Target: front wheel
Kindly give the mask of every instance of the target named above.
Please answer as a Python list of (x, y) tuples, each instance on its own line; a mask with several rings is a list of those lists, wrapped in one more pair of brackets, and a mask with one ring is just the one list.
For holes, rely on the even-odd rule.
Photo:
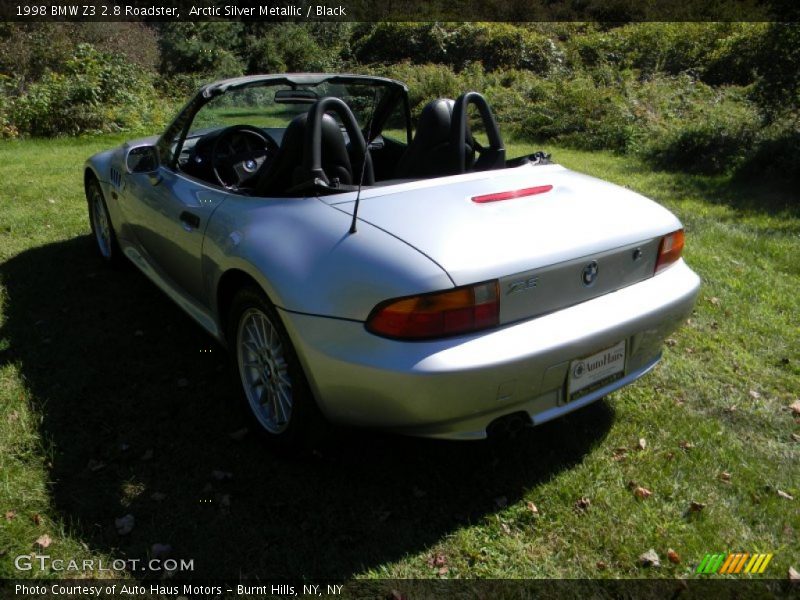
[(228, 335), (234, 367), (248, 414), (257, 429), (270, 444), (293, 450), (303, 450), (318, 441), (322, 419), (291, 341), (274, 307), (260, 290), (246, 287), (235, 296), (229, 316)]
[(117, 266), (121, 261), (122, 255), (112, 225), (107, 206), (100, 185), (97, 180), (93, 179), (87, 183), (86, 192), (91, 227), (97, 250), (102, 258), (108, 263)]

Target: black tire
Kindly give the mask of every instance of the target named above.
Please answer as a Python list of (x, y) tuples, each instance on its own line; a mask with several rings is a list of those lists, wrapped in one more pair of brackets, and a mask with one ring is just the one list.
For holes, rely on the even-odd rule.
[[(259, 288), (245, 287), (236, 293), (229, 312), (226, 331), (233, 374), (245, 412), (253, 427), (269, 445), (293, 454), (303, 454), (313, 449), (324, 439), (327, 426), (317, 406), (294, 347), (276, 310), (265, 294)], [(287, 412), (285, 396), (287, 381), (290, 393)], [(260, 326), (254, 336), (257, 322)]]
[(124, 262), (123, 257), (110, 217), (106, 201), (99, 183), (96, 179), (92, 178), (86, 184), (86, 194), (90, 224), (94, 242), (94, 247), (102, 259), (108, 264), (115, 267), (119, 266)]

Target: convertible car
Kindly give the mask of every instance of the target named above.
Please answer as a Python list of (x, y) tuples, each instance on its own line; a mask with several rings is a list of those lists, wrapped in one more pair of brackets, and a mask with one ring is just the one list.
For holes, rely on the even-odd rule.
[(663, 341), (692, 311), (701, 282), (681, 258), (685, 235), (679, 220), (663, 207), (629, 190), (555, 165), (542, 153), (508, 159), (493, 113), (481, 93), (466, 92), (455, 100), (437, 99), (424, 106), (413, 130), (406, 85), (380, 77), (328, 74), (245, 76), (204, 85), (160, 136), (129, 142), (88, 159), (84, 176), (91, 226), (99, 253), (108, 263), (129, 260), (229, 350), (243, 403), (259, 431), (274, 444), (297, 447), (326, 422), (380, 428), (413, 435), (457, 439), (479, 439), (513, 421), (537, 425), (587, 405), (643, 376), (659, 362)]

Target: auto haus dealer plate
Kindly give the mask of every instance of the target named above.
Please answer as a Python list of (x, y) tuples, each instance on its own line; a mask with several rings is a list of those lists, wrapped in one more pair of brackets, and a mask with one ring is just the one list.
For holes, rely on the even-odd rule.
[(626, 350), (626, 341), (623, 340), (613, 346), (586, 357), (572, 361), (570, 365), (567, 383), (567, 395), (568, 401), (572, 401), (622, 377), (624, 373)]

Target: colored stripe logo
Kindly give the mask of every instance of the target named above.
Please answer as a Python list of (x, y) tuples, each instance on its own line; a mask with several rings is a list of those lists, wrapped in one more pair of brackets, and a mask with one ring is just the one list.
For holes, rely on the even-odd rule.
[(762, 574), (773, 557), (772, 553), (764, 554), (732, 553), (730, 554), (706, 554), (696, 569), (696, 574), (739, 574), (743, 573), (758, 574)]

